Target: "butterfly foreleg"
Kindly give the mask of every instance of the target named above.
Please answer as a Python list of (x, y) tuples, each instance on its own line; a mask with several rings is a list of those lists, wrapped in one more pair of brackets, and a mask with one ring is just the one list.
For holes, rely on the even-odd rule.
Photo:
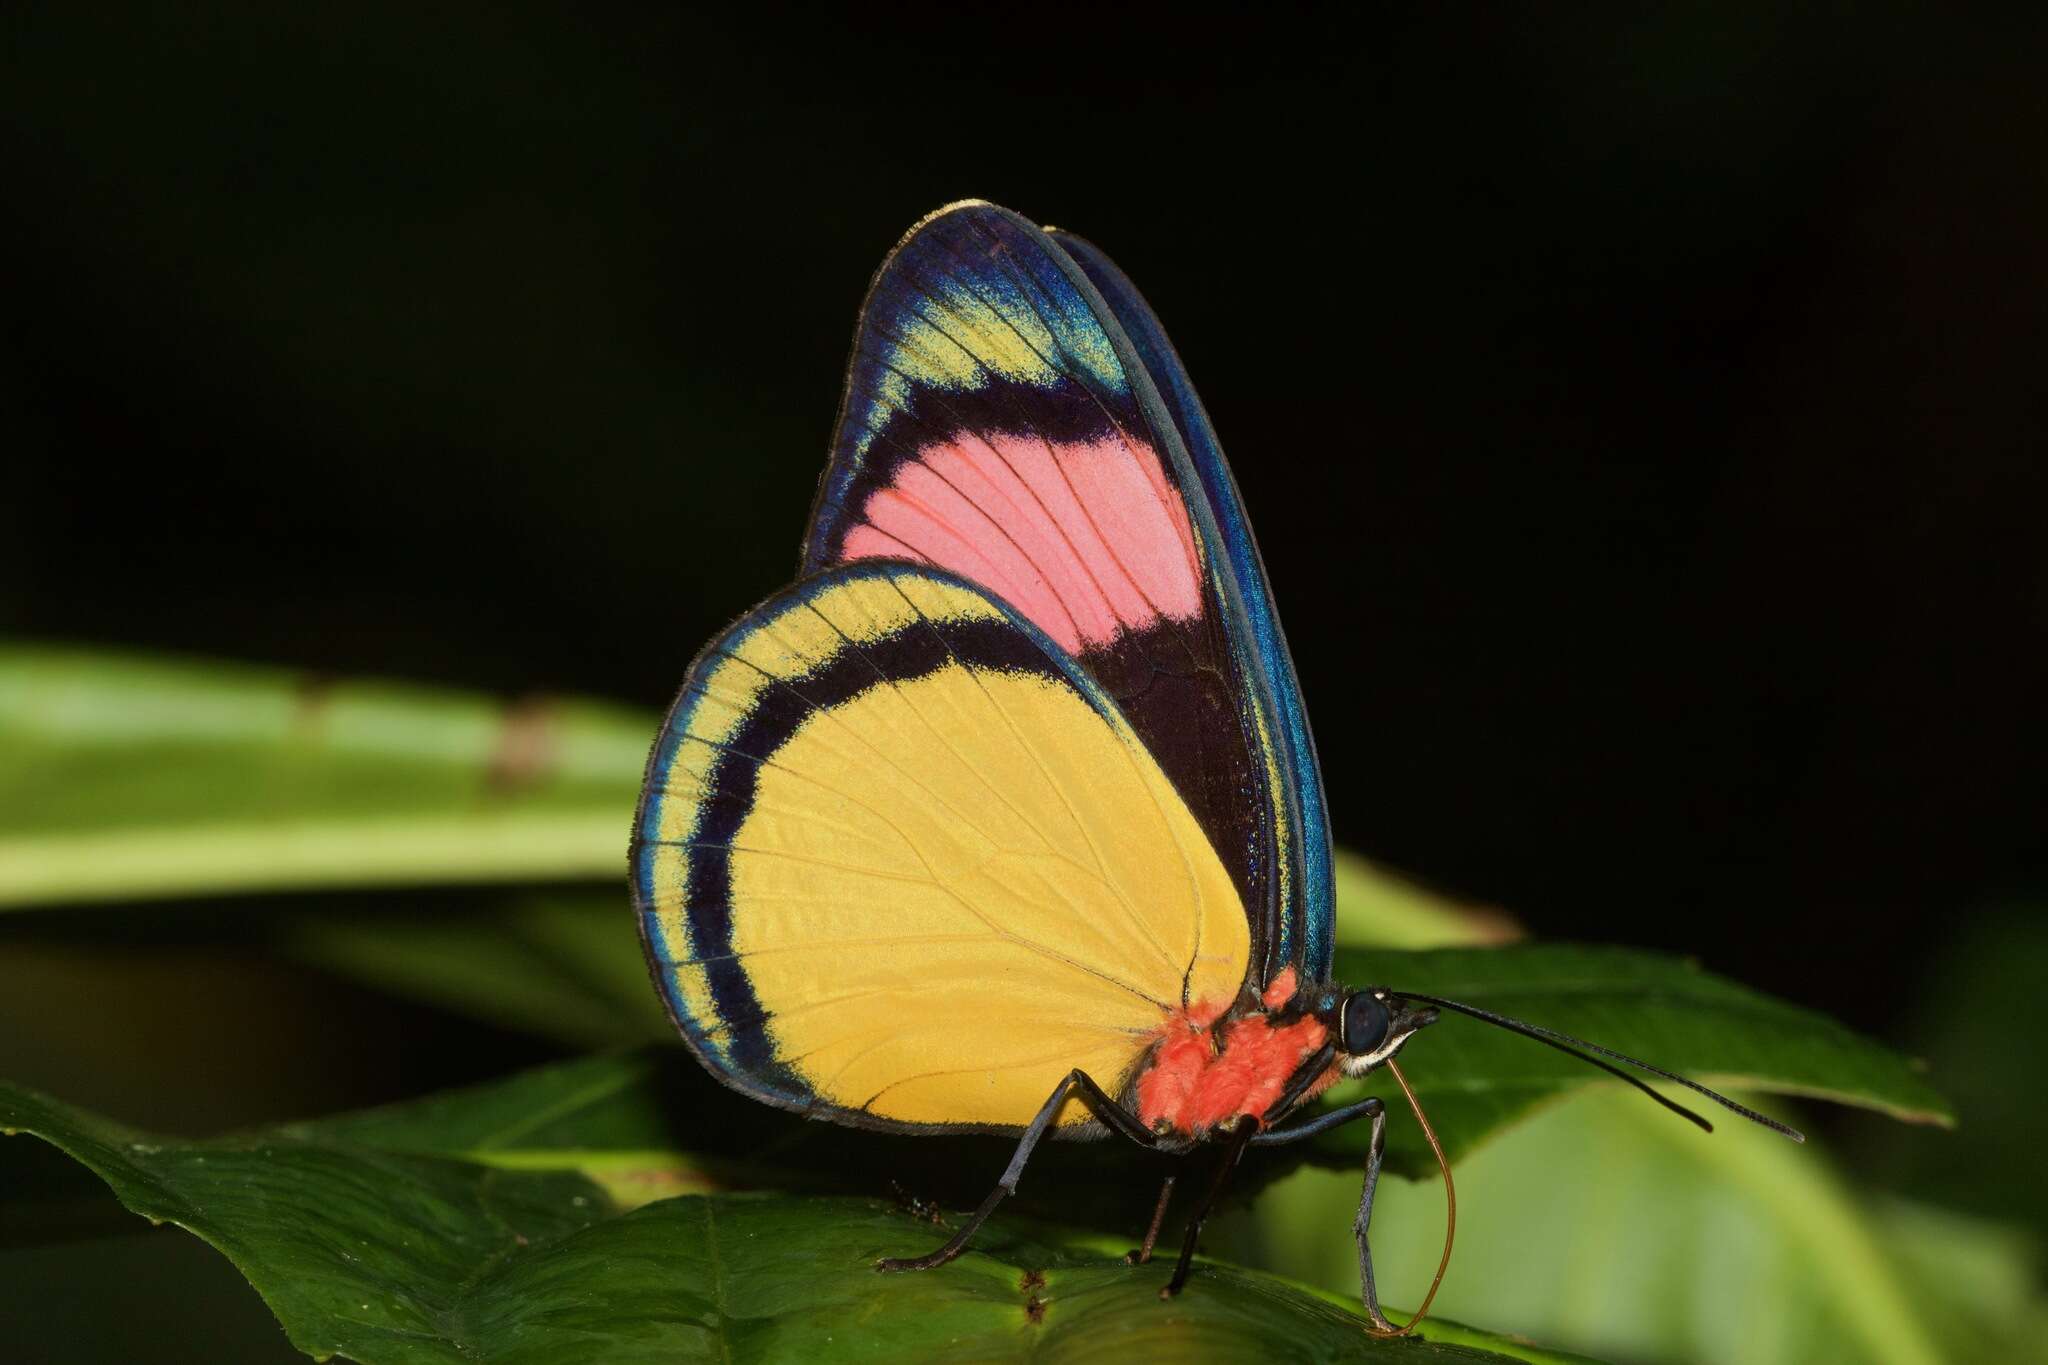
[(1003, 1199), (1014, 1192), (1028, 1160), (1070, 1097), (1081, 1101), (1104, 1124), (1148, 1150), (1158, 1146), (1161, 1139), (1082, 1070), (1075, 1069), (1062, 1079), (1025, 1131), (1007, 1168), (995, 1187), (954, 1236), (934, 1252), (917, 1258), (885, 1258), (877, 1262), (876, 1269), (884, 1272), (931, 1269), (956, 1259), (966, 1248), (970, 1240)]

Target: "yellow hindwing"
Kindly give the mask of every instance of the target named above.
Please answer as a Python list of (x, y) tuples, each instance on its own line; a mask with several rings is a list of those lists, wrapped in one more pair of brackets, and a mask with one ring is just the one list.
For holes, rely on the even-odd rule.
[[(823, 574), (757, 610), (701, 656), (657, 751), (643, 808), (635, 866), (651, 951), (685, 1032), (705, 1060), (745, 1087), (902, 1123), (1012, 1127), (1028, 1123), (1062, 1077), (1077, 1066), (1114, 1090), (1170, 1011), (1194, 1000), (1230, 1000), (1246, 978), (1250, 937), (1236, 891), (1194, 817), (1118, 713), (1049, 643), (977, 590), (953, 578), (897, 565), (869, 565)], [(1082, 1122), (1088, 1114), (1074, 1103), (1060, 1121)]]

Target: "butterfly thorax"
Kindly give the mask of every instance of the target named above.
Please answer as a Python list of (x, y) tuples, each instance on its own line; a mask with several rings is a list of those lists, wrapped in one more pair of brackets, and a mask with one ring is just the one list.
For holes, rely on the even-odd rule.
[[(1270, 1112), (1306, 1062), (1326, 1046), (1331, 1031), (1321, 1019), (1290, 1009), (1297, 989), (1295, 972), (1289, 967), (1253, 1002), (1196, 1002), (1169, 1014), (1136, 1082), (1137, 1111), (1143, 1122), (1156, 1133), (1180, 1133), (1197, 1140), (1244, 1115), (1263, 1123), (1281, 1116)], [(1339, 1078), (1334, 1065), (1299, 1098), (1308, 1099)]]

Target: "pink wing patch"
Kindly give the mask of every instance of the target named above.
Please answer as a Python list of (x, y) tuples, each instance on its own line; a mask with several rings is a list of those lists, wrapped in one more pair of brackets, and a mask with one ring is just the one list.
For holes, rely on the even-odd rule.
[(1070, 654), (1111, 643), (1121, 631), (1144, 629), (1165, 618), (1189, 622), (1202, 614), (1201, 568), (1188, 515), (1150, 446), (1113, 437), (1095, 442), (1058, 444), (1031, 437), (996, 434), (985, 437), (964, 433), (924, 447), (898, 467), (891, 483), (871, 493), (841, 547), (841, 559), (911, 558), (952, 570), (1003, 598)]

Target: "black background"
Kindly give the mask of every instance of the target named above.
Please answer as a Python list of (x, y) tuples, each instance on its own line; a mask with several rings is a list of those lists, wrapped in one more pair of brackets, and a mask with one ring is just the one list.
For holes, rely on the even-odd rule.
[(1888, 1035), (1943, 937), (2042, 886), (2043, 342), (2048, 303), (2048, 122), (2039, 20), (1918, 7), (1547, 7), (1517, 18), (1445, 8), (1243, 14), (1018, 8), (960, 25), (777, 12), (491, 7), (457, 15), (218, 4), (147, 14), (84, 7), (13, 21), (0, 88), (9, 325), (0, 341), (0, 623), (8, 632), (534, 693), (588, 692), (659, 706), (704, 638), (789, 578), (866, 278), (904, 227), (945, 200), (977, 194), (1092, 237), (1140, 283), (1172, 331), (1232, 456), (1294, 645), (1343, 843), (1452, 892), (1508, 908), (1541, 935), (1664, 946)]

